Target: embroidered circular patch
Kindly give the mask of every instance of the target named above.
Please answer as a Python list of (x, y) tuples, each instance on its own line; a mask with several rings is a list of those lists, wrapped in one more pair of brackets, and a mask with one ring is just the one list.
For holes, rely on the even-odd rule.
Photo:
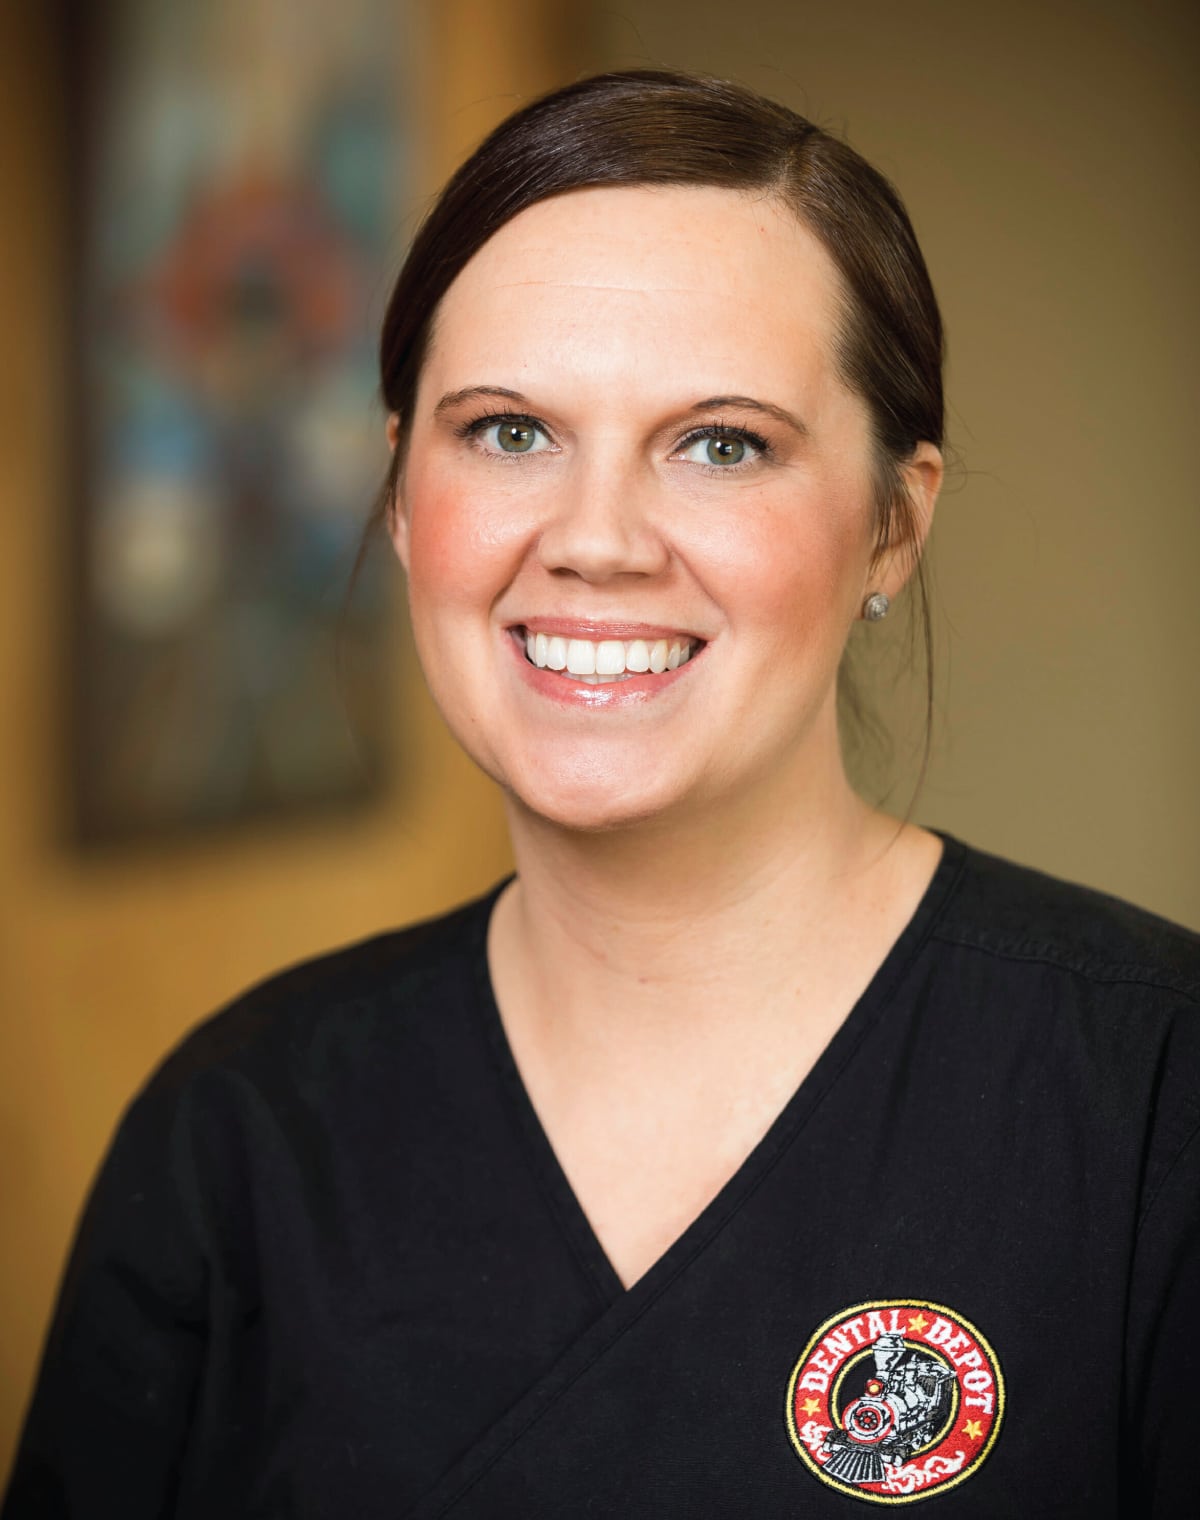
[(786, 1417), (790, 1439), (803, 1462), (822, 1482), (858, 1499), (879, 1504), (908, 1503), (944, 1491), (966, 1480), (986, 1458), (997, 1438), (1004, 1410), (1004, 1383), (998, 1360), (985, 1339), (966, 1319), (943, 1306), (918, 1300), (890, 1300), (855, 1305), (831, 1317), (814, 1334), (792, 1371), (787, 1390)]

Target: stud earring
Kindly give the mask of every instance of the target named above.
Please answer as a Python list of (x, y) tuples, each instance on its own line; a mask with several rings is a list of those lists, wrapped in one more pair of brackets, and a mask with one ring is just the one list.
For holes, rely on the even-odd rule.
[(885, 593), (875, 592), (868, 596), (863, 605), (862, 616), (867, 621), (879, 621), (887, 616), (890, 606), (890, 599)]

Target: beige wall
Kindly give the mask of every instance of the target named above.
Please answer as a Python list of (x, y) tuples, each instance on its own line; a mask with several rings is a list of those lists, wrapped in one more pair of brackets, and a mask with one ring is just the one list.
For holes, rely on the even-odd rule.
[[(915, 216), (949, 320), (952, 436), (966, 468), (943, 503), (935, 553), (942, 629), (939, 750), (918, 814), (979, 843), (1111, 889), (1200, 927), (1200, 710), (1194, 664), (1200, 651), (1200, 525), (1190, 464), (1196, 338), (1196, 27), (1190, 5), (886, 3), (882, 0), (726, 5), (700, 0), (570, 6), (511, 0), (502, 17), (478, 0), (441, 0), (423, 7), (428, 43), (420, 64), (423, 188), (428, 190), (484, 128), (527, 93), (587, 66), (655, 62), (730, 72), (836, 126), (898, 181)], [(495, 801), (441, 734), (410, 667), (396, 692), (396, 715), (411, 743), (405, 791), (359, 819), (84, 865), (56, 848), (64, 456), (56, 367), (63, 254), (54, 83), (35, 6), (0, 6), (0, 181), (4, 197), (4, 276), (0, 289), (0, 811), (0, 1304), (0, 1465), (3, 1469), (79, 1197), (123, 1101), (166, 1046), (194, 1021), (261, 972), (314, 950), (437, 909), (497, 876), (507, 857)]]
[[(63, 246), (59, 93), (41, 6), (0, 6), (0, 168), (4, 227), (0, 314), (0, 801), (0, 1469), (3, 1478), (65, 1248), (83, 1191), (121, 1107), (157, 1059), (191, 1024), (263, 973), (321, 948), (434, 912), (491, 883), (509, 864), (497, 799), (443, 734), (409, 659), (394, 698), (405, 749), (403, 788), (381, 805), (356, 817), (193, 845), (181, 850), (81, 862), (59, 848), (58, 796), (66, 760), (57, 750), (64, 592), (64, 462), (71, 443), (60, 422)], [(440, 0), (423, 8), (418, 120), (421, 180), (413, 211), (473, 139), (526, 95), (557, 82), (564, 70), (556, 29), (539, 0), (508, 5), (509, 31), (477, 0)]]
[(914, 217), (948, 321), (950, 437), (963, 471), (942, 499), (933, 552), (939, 631), (938, 749), (916, 816), (986, 847), (1117, 893), (1200, 929), (1200, 508), (1194, 452), (1198, 332), (1200, 200), (1195, 144), (1200, 137), (1200, 10), (1188, 0), (1050, 0), (964, 5), (961, 0), (721, 0), (629, 0), (597, 8), (596, 60), (607, 66), (686, 66), (738, 78), (838, 130), (897, 182)]

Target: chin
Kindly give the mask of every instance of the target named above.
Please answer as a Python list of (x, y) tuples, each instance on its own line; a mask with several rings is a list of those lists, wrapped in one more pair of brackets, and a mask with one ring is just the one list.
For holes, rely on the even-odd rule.
[(524, 811), (560, 829), (583, 834), (609, 834), (638, 827), (663, 816), (670, 809), (670, 801), (665, 797), (649, 796), (641, 789), (624, 788), (609, 781), (575, 786), (561, 784), (553, 788), (507, 788), (515, 803)]

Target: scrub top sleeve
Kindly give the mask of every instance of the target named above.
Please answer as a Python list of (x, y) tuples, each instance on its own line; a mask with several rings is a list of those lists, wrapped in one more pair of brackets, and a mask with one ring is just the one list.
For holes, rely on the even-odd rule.
[[(1197, 1311), (1200, 1306), (1200, 1127), (1195, 1129), (1149, 1203), (1138, 1235), (1129, 1299), (1124, 1449), (1125, 1491), (1122, 1512), (1166, 1520), (1196, 1513), (1196, 1414), (1199, 1391), (1195, 1374), (1198, 1344)], [(1083, 1333), (1097, 1333), (1101, 1327), (1087, 1327), (1085, 1305)]]
[(34, 1520), (57, 1516), (83, 1520), (120, 1513), (122, 1520), (164, 1516), (172, 1512), (205, 1345), (206, 1268), (197, 1241), (196, 1193), (187, 1140), (171, 1095), (152, 1091), (135, 1102), (121, 1124), (92, 1189), (65, 1274), (7, 1495), (0, 1511), (1, 1520)]

